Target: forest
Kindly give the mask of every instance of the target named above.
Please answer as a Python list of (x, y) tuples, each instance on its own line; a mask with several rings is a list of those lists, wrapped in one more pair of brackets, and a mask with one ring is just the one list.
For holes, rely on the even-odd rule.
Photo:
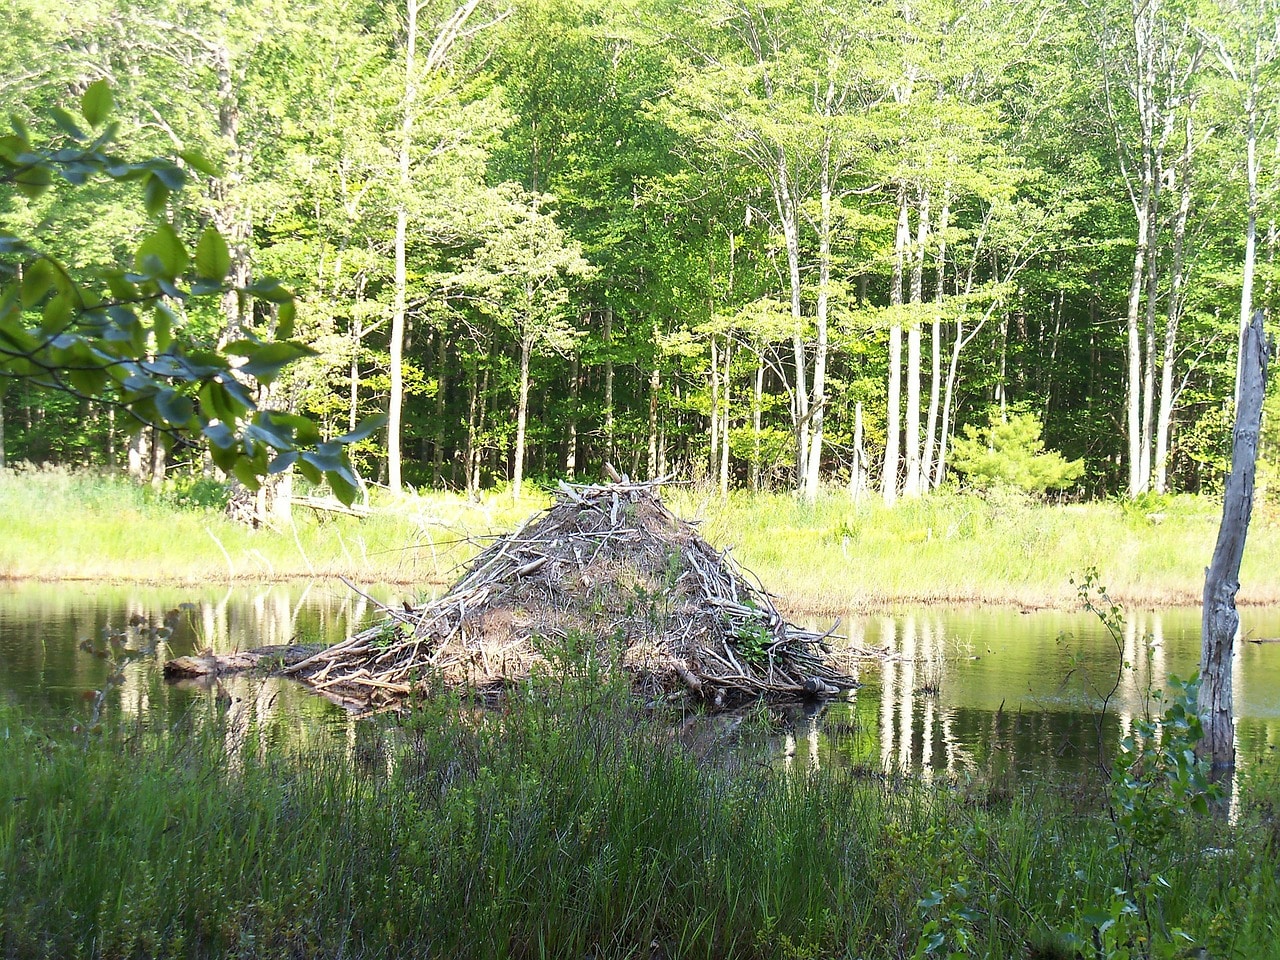
[[(19, 135), (56, 140), (73, 122), (67, 109), (98, 81), (109, 82), (120, 147), (131, 157), (173, 157), (189, 183), (173, 195), (152, 176), (144, 204), (135, 186), (106, 176), (38, 191), (0, 189), (2, 225), (74, 272), (126, 261), (159, 218), (194, 251), (212, 227), (226, 241), (226, 275), (240, 288), (274, 277), (297, 298), (293, 336), (308, 347), (257, 400), (305, 416), (333, 438), (382, 413), (387, 427), (350, 445), (363, 475), (393, 489), (434, 487), (465, 491), (598, 474), (606, 460), (633, 477), (679, 475), (728, 488), (793, 490), (811, 501), (825, 484), (894, 502), (962, 477), (977, 484), (1002, 472), (992, 452), (1029, 457), (1015, 483), (1083, 498), (1219, 490), (1228, 464), (1241, 329), (1274, 295), (1280, 126), (1280, 9), (1270, 0), (1116, 0), (1047, 4), (1015, 0), (758, 0), (655, 0), (140, 0), (4, 0), (0, 103)], [(202, 465), (160, 418), (139, 433), (111, 392), (56, 391), (0, 365), (0, 461), (118, 468), (152, 478)], [(199, 348), (224, 347), (233, 328), (270, 335), (278, 319), (270, 297), (176, 304), (174, 337)], [(0, 276), (12, 281), (23, 263), (0, 251)]]

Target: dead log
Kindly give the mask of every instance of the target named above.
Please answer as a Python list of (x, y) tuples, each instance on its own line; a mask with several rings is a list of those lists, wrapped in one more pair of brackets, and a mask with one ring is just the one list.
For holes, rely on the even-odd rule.
[(175, 680), (225, 676), (261, 669), (270, 672), (276, 672), (302, 662), (316, 654), (320, 648), (313, 645), (271, 645), (251, 650), (220, 654), (208, 650), (197, 655), (174, 658), (164, 664), (163, 672), (166, 679)]
[(1234, 726), (1232, 712), (1232, 667), (1233, 645), (1240, 621), (1234, 600), (1239, 589), (1239, 574), (1251, 513), (1267, 367), (1272, 345), (1264, 335), (1263, 311), (1259, 308), (1244, 333), (1241, 345), (1241, 378), (1232, 447), (1232, 467), (1225, 486), (1223, 515), (1211, 564), (1207, 569), (1203, 600), (1201, 678), (1198, 706), (1204, 731), (1202, 750), (1209, 755), (1215, 770), (1234, 766)]

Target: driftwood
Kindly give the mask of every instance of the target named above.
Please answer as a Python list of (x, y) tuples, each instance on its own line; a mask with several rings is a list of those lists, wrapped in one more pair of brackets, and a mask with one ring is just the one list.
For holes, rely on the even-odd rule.
[(1241, 377), (1233, 439), (1231, 472), (1226, 483), (1222, 519), (1211, 563), (1207, 571), (1203, 598), (1201, 684), (1198, 707), (1205, 734), (1203, 748), (1211, 755), (1213, 766), (1218, 769), (1234, 766), (1234, 726), (1232, 714), (1232, 666), (1233, 644), (1240, 622), (1234, 599), (1239, 589), (1239, 574), (1251, 513), (1267, 367), (1271, 346), (1264, 335), (1263, 310), (1256, 311), (1241, 340)]
[(786, 621), (762, 586), (660, 503), (657, 484), (623, 481), (601, 485), (561, 485), (555, 505), (476, 555), (452, 591), (421, 608), (385, 609), (382, 623), (282, 669), (319, 692), (377, 707), (443, 683), (489, 697), (541, 670), (624, 670), (642, 693), (652, 696), (689, 695), (719, 709), (753, 698), (791, 699), (828, 697), (856, 685), (856, 660), (873, 654), (846, 648), (837, 653), (828, 644), (832, 633), (806, 630)]
[(231, 675), (256, 670), (277, 671), (303, 661), (316, 653), (319, 648), (313, 645), (271, 645), (251, 650), (220, 654), (207, 650), (195, 656), (187, 656), (171, 659), (164, 664), (164, 677), (172, 680), (205, 678)]

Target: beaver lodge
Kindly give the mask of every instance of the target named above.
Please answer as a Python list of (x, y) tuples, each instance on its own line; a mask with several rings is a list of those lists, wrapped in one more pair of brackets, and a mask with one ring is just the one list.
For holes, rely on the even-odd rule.
[[(389, 610), (381, 623), (317, 653), (306, 655), (294, 648), (254, 652), (284, 658), (282, 672), (337, 700), (367, 709), (379, 708), (442, 683), (492, 697), (562, 655), (629, 673), (636, 690), (651, 698), (682, 692), (719, 709), (755, 698), (794, 699), (830, 696), (856, 685), (853, 651), (833, 653), (824, 634), (803, 629), (785, 620), (764, 588), (663, 505), (656, 491), (659, 483), (622, 482), (591, 486), (562, 484), (554, 505), (479, 553), (450, 592), (418, 609)], [(166, 664), (166, 674), (180, 676), (244, 668), (244, 654), (233, 664), (229, 658), (186, 658)]]

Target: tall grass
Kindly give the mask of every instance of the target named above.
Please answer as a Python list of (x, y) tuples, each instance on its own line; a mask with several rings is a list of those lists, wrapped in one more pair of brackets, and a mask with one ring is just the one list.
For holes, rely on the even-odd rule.
[(444, 493), (376, 501), (371, 516), (360, 518), (295, 507), (293, 524), (256, 530), (228, 520), (220, 508), (180, 506), (167, 494), (119, 477), (55, 469), (0, 471), (0, 510), (5, 534), (0, 537), (0, 578), (141, 580), (145, 581), (276, 580), (295, 577), (344, 575), (359, 582), (441, 582), (477, 550), (485, 538), (508, 531), (547, 501), (535, 496), (515, 505), (509, 495), (473, 501)]
[[(792, 608), (831, 613), (899, 602), (995, 602), (1028, 605), (1075, 603), (1072, 578), (1093, 567), (1116, 599), (1131, 603), (1198, 603), (1220, 518), (1220, 504), (1206, 497), (1167, 497), (1138, 503), (1042, 504), (1012, 495), (979, 497), (946, 492), (885, 508), (872, 498), (856, 505), (840, 491), (828, 490), (811, 506), (788, 494), (733, 494), (726, 501), (706, 488), (669, 486), (664, 493), (678, 515), (703, 521), (703, 533), (717, 546), (727, 547)], [(118, 478), (54, 470), (0, 473), (0, 511), (5, 533), (0, 539), (0, 577), (188, 581), (342, 575), (359, 582), (446, 583), (488, 536), (508, 532), (549, 501), (539, 492), (515, 504), (509, 493), (488, 495), (479, 502), (444, 493), (375, 498), (370, 517), (357, 518), (296, 508), (292, 525), (255, 531), (226, 520), (219, 509), (178, 507), (173, 499)], [(1260, 507), (1253, 520), (1242, 572), (1240, 602), (1280, 603), (1280, 525), (1274, 512)]]
[[(786, 775), (751, 761), (704, 767), (685, 752), (663, 718), (650, 717), (589, 681), (549, 699), (540, 688), (516, 698), (502, 714), (477, 714), (456, 701), (434, 700), (400, 725), (362, 725), (295, 753), (266, 726), (235, 734), (215, 716), (114, 729), (85, 741), (5, 710), (0, 715), (0, 946), (6, 956), (113, 957), (725, 957), (922, 957), (933, 939), (967, 957), (1071, 956), (1062, 945), (1091, 904), (1106, 903), (1121, 870), (1105, 817), (1085, 812), (1063, 789), (1013, 790), (971, 784), (928, 786), (890, 778), (830, 774)], [(1247, 819), (1234, 828), (1210, 819), (1191, 821), (1161, 848), (1171, 886), (1160, 894), (1162, 937), (1154, 955), (1202, 946), (1213, 956), (1264, 956), (1272, 947), (1280, 899), (1266, 819)]]
[[(734, 555), (793, 606), (836, 613), (893, 602), (997, 602), (1028, 605), (1073, 603), (1077, 595), (1070, 579), (1094, 567), (1114, 598), (1130, 602), (1199, 604), (1221, 514), (1220, 502), (1202, 497), (1167, 497), (1140, 503), (1043, 504), (1015, 495), (974, 496), (945, 492), (887, 507), (874, 500), (856, 504), (841, 492), (829, 491), (810, 506), (787, 494), (734, 494), (726, 501), (697, 490), (671, 491), (668, 499), (683, 516), (703, 518), (705, 534), (715, 543), (733, 545)], [(1280, 603), (1280, 525), (1275, 514), (1260, 509), (1253, 518), (1241, 578), (1240, 602)]]

